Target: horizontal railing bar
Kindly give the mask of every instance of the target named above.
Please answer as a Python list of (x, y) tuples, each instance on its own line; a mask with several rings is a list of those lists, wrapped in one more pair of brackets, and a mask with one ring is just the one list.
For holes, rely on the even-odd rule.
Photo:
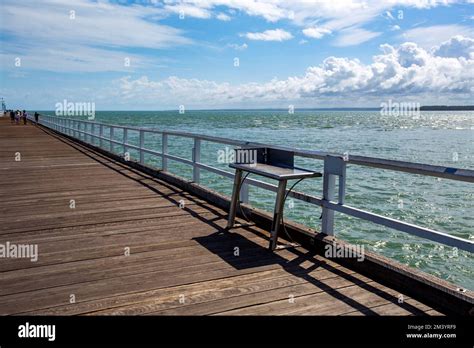
[(158, 151), (153, 150), (144, 148), (140, 149), (144, 152), (154, 155), (161, 157), (162, 157), (162, 153)]
[(234, 178), (234, 173), (228, 172), (224, 170), (214, 167), (198, 162), (195, 163), (195, 164), (198, 168), (203, 169), (228, 178)]
[(469, 182), (474, 182), (474, 170), (462, 169), (440, 166), (423, 164), (419, 163), (400, 161), (379, 159), (360, 156), (350, 156), (349, 163), (360, 165), (385, 169), (394, 170), (416, 174), (438, 177)]
[(444, 233), (404, 222), (372, 213), (345, 205), (341, 205), (334, 202), (326, 201), (322, 201), (322, 206), (355, 217), (381, 225), (400, 231), (404, 232), (447, 245), (468, 251), (472, 253), (474, 250), (474, 242)]
[(216, 143), (220, 143), (230, 145), (242, 146), (246, 146), (249, 142), (242, 141), (223, 138), (198, 134), (184, 132), (174, 131), (161, 131), (161, 133), (167, 134), (173, 136), (178, 136), (197, 139)]
[(179, 162), (191, 165), (195, 164), (192, 161), (178, 156), (167, 154), (161, 154), (166, 158), (171, 159)]

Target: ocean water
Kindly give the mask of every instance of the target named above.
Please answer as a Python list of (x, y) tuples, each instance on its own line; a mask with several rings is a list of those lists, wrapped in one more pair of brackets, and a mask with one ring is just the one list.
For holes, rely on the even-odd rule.
[[(382, 116), (378, 111), (297, 111), (293, 114), (283, 111), (233, 111), (186, 111), (183, 115), (176, 111), (164, 111), (96, 112), (96, 122), (152, 128), (162, 130), (175, 130), (299, 148), (384, 158), (469, 169), (474, 169), (474, 112), (423, 111), (419, 116)], [(353, 165), (349, 165), (347, 171), (346, 204), (375, 213), (441, 231), (470, 240), (474, 239), (474, 184)], [(474, 257), (468, 253), (336, 212), (335, 225), (336, 236), (352, 243), (362, 244), (368, 249), (461, 286), (474, 289)], [(289, 198), (285, 207), (285, 217), (319, 230), (321, 211), (319, 207)], [(226, 145), (203, 142), (201, 146), (201, 162), (228, 170), (227, 164), (218, 163), (219, 151), (226, 151)], [(233, 181), (201, 170), (201, 184), (230, 196)], [(275, 197), (273, 193), (254, 187), (250, 187), (250, 204), (272, 212)], [(192, 139), (169, 137), (169, 153), (191, 159)], [(322, 196), (322, 178), (302, 181), (294, 190)], [(168, 160), (170, 171), (190, 179), (192, 172), (190, 166)], [(322, 160), (297, 159), (298, 166), (322, 171)], [(147, 134), (145, 142), (148, 148), (161, 149), (161, 137)], [(147, 155), (145, 159), (150, 165), (161, 166), (160, 159)], [(129, 142), (138, 145), (138, 133), (129, 132)], [(121, 141), (122, 134), (116, 131), (115, 138)], [(114, 151), (123, 152), (122, 147), (116, 146)], [(131, 157), (137, 157), (137, 153), (131, 150)]]

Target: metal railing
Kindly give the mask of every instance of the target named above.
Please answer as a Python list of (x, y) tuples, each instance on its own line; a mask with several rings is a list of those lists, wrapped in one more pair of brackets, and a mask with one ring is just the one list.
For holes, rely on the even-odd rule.
[[(322, 219), (321, 232), (330, 235), (334, 235), (334, 212), (338, 212), (443, 244), (465, 250), (472, 253), (474, 248), (474, 241), (464, 239), (438, 231), (366, 211), (344, 204), (345, 193), (346, 165), (357, 165), (448, 179), (474, 183), (474, 170), (447, 167), (352, 155), (349, 157), (318, 151), (305, 150), (223, 138), (198, 134), (114, 125), (57, 116), (41, 115), (39, 123), (44, 126), (92, 144), (92, 139), (98, 139), (100, 147), (106, 149), (104, 142), (107, 143), (108, 149), (112, 153), (114, 144), (122, 146), (124, 154), (129, 149), (137, 150), (139, 154), (138, 162), (143, 165), (145, 154), (161, 157), (161, 170), (168, 171), (168, 159), (192, 166), (193, 170), (193, 182), (200, 183), (200, 171), (204, 170), (230, 179), (234, 179), (234, 173), (201, 163), (201, 142), (204, 141), (244, 148), (249, 147), (264, 147), (291, 151), (298, 157), (324, 160), (323, 197), (319, 197), (300, 192), (292, 191), (287, 196), (309, 203), (317, 205), (322, 207)], [(184, 137), (194, 141), (191, 160), (168, 153), (168, 136)], [(242, 186), (240, 198), (243, 202), (248, 203), (248, 184), (258, 187), (275, 192), (278, 186), (249, 177)], [(145, 138), (148, 133), (161, 134), (162, 140), (162, 146), (161, 151), (152, 150), (145, 147)], [(139, 145), (133, 145), (128, 142), (129, 132), (139, 132)], [(114, 140), (114, 129), (123, 129), (122, 141)], [(334, 202), (336, 190), (335, 179), (339, 177), (338, 199)], [(109, 136), (104, 136), (104, 128), (110, 128)], [(100, 134), (95, 134), (98, 128)]]

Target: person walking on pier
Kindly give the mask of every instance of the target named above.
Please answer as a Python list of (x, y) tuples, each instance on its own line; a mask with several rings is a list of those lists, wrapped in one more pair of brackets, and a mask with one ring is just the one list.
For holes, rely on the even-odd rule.
[(9, 110), (9, 114), (12, 125), (15, 121), (15, 114), (13, 110)]
[(39, 117), (39, 113), (37, 112), (35, 112), (34, 117), (36, 126), (38, 123)]
[(18, 109), (15, 113), (15, 124), (17, 124), (18, 126), (20, 119), (20, 112)]
[(23, 124), (26, 125), (27, 125), (27, 118), (28, 114), (27, 114), (26, 110), (23, 110), (22, 114)]

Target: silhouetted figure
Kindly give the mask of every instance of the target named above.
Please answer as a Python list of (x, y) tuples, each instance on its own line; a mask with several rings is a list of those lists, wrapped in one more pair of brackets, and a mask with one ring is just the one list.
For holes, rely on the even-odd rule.
[(39, 118), (39, 113), (37, 112), (35, 112), (34, 117), (36, 125), (38, 124)]
[(26, 125), (27, 125), (27, 117), (28, 115), (26, 111), (24, 109), (22, 113), (23, 124)]
[(15, 114), (13, 110), (10, 110), (9, 113), (12, 125), (15, 121)]

